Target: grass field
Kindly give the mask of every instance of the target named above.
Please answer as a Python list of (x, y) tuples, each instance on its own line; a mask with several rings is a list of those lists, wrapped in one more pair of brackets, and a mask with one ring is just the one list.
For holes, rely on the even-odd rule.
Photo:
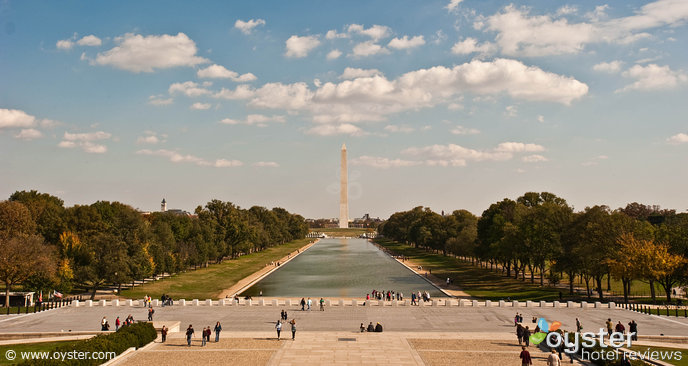
[(178, 274), (172, 277), (139, 286), (129, 290), (122, 291), (122, 296), (126, 298), (139, 299), (147, 295), (158, 299), (162, 294), (166, 294), (175, 299), (183, 298), (188, 299), (210, 299), (217, 298), (222, 291), (230, 287), (240, 280), (265, 267), (266, 263), (274, 262), (315, 239), (307, 238), (293, 241), (276, 247), (269, 248), (263, 251), (242, 256), (236, 259), (228, 260), (220, 264), (213, 264), (208, 267)]
[[(74, 344), (80, 341), (61, 341), (59, 342), (47, 342), (23, 344), (7, 345), (0, 345), (0, 365), (8, 365), (20, 363), (22, 362), (21, 357), (21, 352), (48, 352), (53, 350), (59, 346)], [(6, 352), (10, 350), (16, 352), (16, 356), (15, 360), (11, 361), (6, 358)]]
[[(660, 356), (659, 360), (673, 365), (680, 366), (688, 366), (688, 349), (676, 349), (660, 347), (636, 346), (632, 346), (630, 350), (638, 352), (640, 355), (645, 354), (649, 354), (654, 351), (660, 352), (660, 355), (663, 353), (666, 357), (664, 359)], [(672, 354), (671, 359), (667, 356), (667, 352)]]
[[(406, 245), (384, 239), (378, 239), (374, 241), (395, 253), (409, 257), (412, 261), (421, 265), (425, 269), (431, 269), (432, 274), (440, 278), (451, 278), (455, 284), (468, 294), (479, 299), (500, 300), (509, 298), (513, 300), (528, 300), (539, 301), (543, 300), (550, 301), (559, 299), (559, 289), (547, 287), (542, 288), (536, 285), (506, 277), (498, 273), (472, 265), (457, 258), (432, 253)], [(570, 299), (564, 290), (564, 300)]]

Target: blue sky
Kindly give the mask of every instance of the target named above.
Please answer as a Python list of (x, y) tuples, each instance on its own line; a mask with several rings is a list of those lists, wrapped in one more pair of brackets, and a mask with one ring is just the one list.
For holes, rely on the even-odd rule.
[(577, 210), (597, 203), (616, 208), (634, 201), (685, 211), (688, 207), (688, 118), (688, 2), (681, 0), (609, 2), (443, 0), (419, 1), (162, 2), (0, 1), (0, 198), (18, 190), (35, 189), (62, 197), (68, 205), (115, 199), (144, 210), (156, 210), (164, 196), (171, 207), (191, 210), (213, 198), (249, 205), (281, 206), (309, 217), (336, 217), (338, 213), (338, 170), (340, 145), (346, 143), (349, 154), (350, 216), (359, 217), (366, 213), (381, 217), (419, 205), (447, 211), (464, 208), (479, 215), (490, 203), (530, 191), (551, 191), (567, 199)]

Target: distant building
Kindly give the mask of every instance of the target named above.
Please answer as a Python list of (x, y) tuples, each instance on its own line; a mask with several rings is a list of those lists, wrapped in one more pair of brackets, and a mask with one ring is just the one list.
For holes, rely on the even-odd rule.
[(161, 212), (167, 212), (167, 204), (165, 199), (164, 197), (161, 203)]

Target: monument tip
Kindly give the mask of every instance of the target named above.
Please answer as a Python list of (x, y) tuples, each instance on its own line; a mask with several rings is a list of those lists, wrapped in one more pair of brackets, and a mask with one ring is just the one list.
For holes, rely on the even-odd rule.
[(344, 142), (342, 145), (342, 149), (341, 147), (342, 150), (346, 150), (346, 146)]

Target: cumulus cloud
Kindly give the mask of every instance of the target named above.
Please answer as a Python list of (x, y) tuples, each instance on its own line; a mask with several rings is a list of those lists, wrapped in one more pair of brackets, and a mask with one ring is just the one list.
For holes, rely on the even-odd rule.
[(152, 134), (146, 134), (148, 135), (138, 137), (136, 141), (137, 144), (150, 144), (155, 145), (153, 144), (158, 144), (160, 141), (156, 134), (150, 133)]
[(165, 98), (164, 96), (160, 95), (150, 95), (148, 99), (148, 104), (155, 105), (153, 106), (158, 106), (171, 105), (173, 102), (173, 98)]
[(82, 133), (73, 133), (65, 132), (62, 141), (57, 145), (62, 148), (79, 148), (88, 153), (101, 154), (107, 152), (107, 146), (94, 142), (110, 139), (112, 135), (109, 133), (101, 131), (96, 132)]
[(210, 109), (212, 105), (210, 103), (206, 103), (196, 102), (197, 103), (193, 103), (189, 108), (192, 110), (205, 110)]
[(444, 7), (450, 12), (453, 11), (457, 9), (459, 5), (463, 0), (450, 0), (448, 4)]
[(688, 3), (682, 0), (660, 0), (642, 6), (635, 15), (607, 20), (604, 6), (596, 8), (594, 13), (589, 14), (590, 22), (571, 22), (565, 17), (570, 11), (561, 11), (555, 14), (531, 15), (528, 8), (511, 5), (507, 6), (497, 13), (486, 18), (487, 30), (497, 32), (496, 40), (503, 54), (525, 56), (542, 56), (580, 53), (588, 43), (610, 43), (627, 44), (651, 36), (644, 31), (667, 25), (671, 26), (679, 24), (688, 20)]
[(479, 134), (480, 130), (473, 128), (467, 128), (463, 126), (457, 126), (449, 131), (452, 132), (450, 133), (457, 135), (470, 135)]
[(100, 46), (103, 44), (102, 43), (101, 39), (94, 35), (88, 35), (83, 37), (77, 41), (77, 44), (81, 46)]
[(36, 124), (36, 117), (32, 116), (21, 110), (11, 109), (6, 109), (0, 108), (0, 129), (5, 128), (22, 128), (31, 127)]
[(421, 164), (420, 162), (400, 159), (391, 159), (382, 157), (366, 156), (365, 155), (353, 159), (349, 162), (353, 165), (358, 166), (367, 166), (375, 168), (383, 169), (387, 169), (395, 167), (404, 167), (413, 166)]
[(235, 21), (235, 23), (234, 27), (240, 30), (243, 34), (247, 35), (251, 33), (256, 26), (261, 26), (266, 24), (265, 20), (261, 19), (251, 19), (248, 21), (243, 21), (239, 19)]
[(505, 109), (504, 115), (508, 117), (513, 117), (517, 116), (518, 112), (518, 111), (517, 107), (513, 105), (508, 105), (510, 106), (506, 106)]
[(237, 160), (217, 159), (214, 161), (209, 161), (193, 155), (188, 154), (186, 155), (173, 151), (164, 149), (154, 150), (144, 149), (136, 152), (137, 154), (142, 155), (156, 156), (165, 158), (174, 163), (189, 163), (201, 166), (208, 166), (220, 168), (229, 167), (234, 167), (243, 166), (242, 162)]
[(22, 129), (19, 133), (14, 135), (15, 138), (27, 141), (40, 138), (43, 136), (40, 130), (30, 128), (28, 129)]
[(334, 49), (327, 54), (326, 58), (329, 60), (333, 60), (339, 58), (342, 54), (342, 52), (340, 50), (336, 49)]
[(358, 68), (346, 67), (343, 73), (339, 77), (339, 79), (345, 79), (343, 80), (354, 79), (364, 77), (370, 77), (379, 75), (383, 75), (382, 72), (377, 69), (362, 69)]
[(402, 38), (394, 38), (388, 43), (388, 47), (395, 49), (409, 49), (413, 48), (418, 47), (425, 44), (424, 36), (415, 36), (409, 39), (405, 34)]
[(458, 54), (462, 55), (474, 53), (487, 54), (492, 53), (496, 50), (496, 46), (490, 42), (483, 42), (482, 44), (478, 44), (478, 41), (474, 38), (469, 37), (462, 41), (455, 43), (451, 50), (453, 54)]
[(672, 136), (667, 139), (667, 142), (671, 144), (677, 144), (688, 143), (688, 134), (684, 133), (679, 133), (677, 134)]
[(189, 97), (196, 97), (211, 94), (211, 91), (207, 87), (213, 84), (209, 82), (201, 84), (190, 81), (180, 83), (172, 83), (168, 89), (169, 94), (181, 93)]
[(335, 30), (330, 30), (326, 33), (325, 38), (329, 40), (335, 39), (348, 38), (351, 36), (347, 33), (340, 33)]
[(223, 124), (234, 125), (254, 125), (260, 127), (266, 127), (268, 123), (285, 123), (286, 121), (284, 116), (279, 115), (275, 115), (269, 116), (258, 114), (249, 114), (245, 120), (238, 120), (234, 119), (226, 118), (219, 122)]
[(323, 136), (345, 135), (356, 136), (361, 136), (366, 134), (361, 128), (352, 124), (346, 123), (337, 125), (325, 124), (318, 125), (306, 131), (307, 134)]
[(547, 162), (548, 160), (547, 158), (541, 155), (535, 154), (532, 155), (524, 156), (522, 159), (523, 162), (530, 163)]
[(222, 88), (220, 91), (213, 94), (213, 98), (232, 100), (239, 100), (251, 98), (255, 94), (255, 90), (250, 87), (251, 86), (245, 85), (238, 85), (234, 90), (230, 89)]
[(408, 126), (387, 125), (384, 128), (385, 131), (393, 133), (410, 133), (415, 131), (415, 128)]
[(269, 161), (261, 161), (253, 164), (252, 165), (256, 167), (266, 167), (275, 168), (279, 167), (279, 164), (275, 162)]
[(388, 37), (390, 35), (391, 31), (389, 27), (380, 25), (374, 25), (366, 29), (363, 25), (357, 24), (352, 24), (348, 26), (347, 31), (352, 34), (358, 34), (370, 37), (373, 41), (377, 41), (384, 38)]
[(356, 44), (353, 48), (350, 56), (358, 58), (362, 57), (366, 57), (378, 54), (382, 54), (389, 53), (388, 49), (378, 44), (374, 43), (374, 41), (367, 41)]
[(92, 64), (109, 66), (137, 73), (142, 72), (152, 72), (159, 69), (187, 66), (193, 66), (208, 62), (205, 58), (196, 55), (197, 49), (195, 42), (183, 33), (172, 35), (165, 34), (144, 36), (138, 34), (128, 33), (115, 39), (117, 46), (107, 51), (98, 54)]
[(615, 73), (619, 72), (623, 63), (624, 62), (617, 60), (613, 60), (615, 61), (607, 62), (602, 62), (597, 64), (592, 67), (594, 71), (611, 73)]
[(197, 70), (197, 76), (200, 78), (210, 78), (229, 79), (236, 82), (244, 82), (253, 81), (257, 79), (255, 75), (251, 73), (240, 75), (236, 72), (229, 70), (223, 66), (214, 64), (205, 68)]
[(536, 151), (543, 151), (544, 147), (534, 144), (515, 142), (506, 142), (500, 144), (495, 148), (487, 150), (479, 150), (467, 148), (456, 144), (440, 145), (434, 145), (422, 147), (413, 147), (403, 150), (402, 154), (413, 157), (427, 165), (434, 166), (466, 166), (468, 162), (472, 161), (476, 162), (483, 161), (504, 161), (511, 160), (515, 154), (520, 153)]
[(637, 81), (616, 91), (621, 92), (633, 90), (643, 90), (648, 91), (674, 88), (683, 83), (688, 82), (688, 76), (685, 72), (672, 70), (667, 66), (659, 66), (655, 64), (650, 64), (645, 66), (639, 65), (635, 65), (622, 73), (623, 77), (634, 79)]
[(302, 58), (307, 56), (309, 52), (320, 45), (320, 41), (317, 36), (299, 36), (293, 35), (285, 42), (286, 48), (285, 56), (293, 58)]
[(58, 40), (56, 43), (56, 48), (62, 50), (69, 50), (73, 48), (74, 44), (73, 40), (69, 39), (64, 39), (66, 40)]

